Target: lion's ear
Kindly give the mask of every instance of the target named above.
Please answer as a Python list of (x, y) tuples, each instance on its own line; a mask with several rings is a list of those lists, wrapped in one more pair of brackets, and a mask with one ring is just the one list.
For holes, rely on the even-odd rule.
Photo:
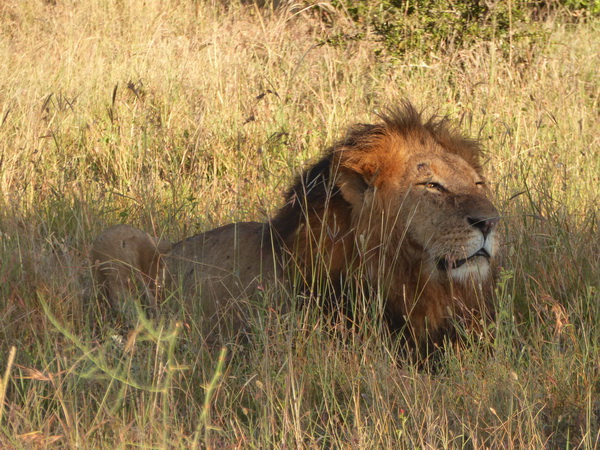
[(335, 173), (334, 177), (344, 199), (350, 203), (355, 208), (359, 208), (363, 206), (365, 198), (365, 193), (371, 188), (378, 186), (380, 180), (381, 166), (378, 156), (375, 152), (371, 152), (359, 151), (350, 147), (343, 147), (336, 150), (332, 163), (332, 167)]
[(363, 207), (365, 193), (370, 187), (362, 175), (353, 170), (345, 168), (340, 168), (337, 175), (336, 183), (344, 199), (348, 202), (355, 208)]

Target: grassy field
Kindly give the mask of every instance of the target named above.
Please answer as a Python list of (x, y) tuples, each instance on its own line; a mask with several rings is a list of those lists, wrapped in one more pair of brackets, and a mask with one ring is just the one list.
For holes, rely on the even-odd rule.
[[(434, 54), (412, 50), (401, 57), (385, 51), (377, 35), (359, 24), (327, 3), (283, 6), (276, 12), (249, 4), (222, 6), (219, 2), (116, 0), (4, 0), (0, 8), (0, 376), (0, 401), (0, 445), (4, 447), (160, 448), (198, 445), (207, 447), (454, 448), (592, 448), (600, 446), (600, 157), (600, 23), (592, 20), (575, 24), (552, 18), (519, 28), (532, 31), (527, 37), (486, 41)], [(420, 372), (408, 362), (399, 364), (392, 343), (384, 342), (375, 320), (360, 335), (332, 336), (326, 323), (309, 311), (295, 311), (286, 316), (257, 316), (249, 342), (227, 345), (225, 355), (205, 347), (194, 326), (174, 314), (123, 333), (87, 315), (93, 292), (88, 254), (91, 241), (107, 224), (128, 223), (174, 241), (234, 220), (263, 220), (281, 204), (282, 193), (295, 174), (355, 122), (376, 120), (377, 111), (409, 98), (427, 114), (447, 114), (486, 147), (486, 166), (503, 219), (503, 270), (497, 290), (498, 318), (493, 356), (475, 347), (446, 355), (440, 374)], [(95, 321), (101, 335), (90, 332)]]

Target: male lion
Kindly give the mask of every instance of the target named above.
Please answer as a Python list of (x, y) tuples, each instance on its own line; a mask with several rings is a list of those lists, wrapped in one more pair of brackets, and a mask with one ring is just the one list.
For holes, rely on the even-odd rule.
[[(268, 223), (245, 222), (228, 225), (193, 237), (173, 245), (163, 258), (169, 285), (181, 288), (209, 321), (224, 317), (230, 317), (235, 328), (244, 323), (245, 299), (258, 288), (277, 281), (304, 286), (305, 292), (318, 295), (325, 292), (346, 310), (351, 310), (353, 286), (360, 286), (367, 298), (383, 298), (386, 318), (391, 328), (417, 347), (440, 343), (445, 336), (453, 337), (456, 323), (476, 329), (493, 317), (491, 298), (493, 283), (493, 262), (498, 248), (497, 223), (500, 215), (488, 198), (489, 190), (482, 173), (479, 145), (453, 130), (445, 119), (431, 118), (425, 122), (411, 105), (407, 103), (383, 116), (378, 124), (357, 124), (317, 162), (305, 171), (286, 194), (284, 205)], [(118, 234), (126, 229), (111, 228), (98, 239), (103, 243), (119, 241)], [(154, 242), (144, 248), (151, 261), (157, 261), (159, 250)], [(146, 273), (142, 263), (135, 268), (150, 277), (158, 272)], [(110, 256), (115, 253), (95, 251)]]

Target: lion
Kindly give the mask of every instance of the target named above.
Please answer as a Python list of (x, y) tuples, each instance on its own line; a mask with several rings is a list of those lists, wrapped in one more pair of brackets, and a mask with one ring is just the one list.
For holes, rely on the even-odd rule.
[[(492, 297), (495, 276), (494, 263), (499, 247), (499, 213), (489, 198), (490, 190), (482, 170), (480, 144), (454, 129), (447, 118), (432, 117), (426, 120), (409, 102), (380, 115), (380, 123), (355, 125), (316, 162), (300, 175), (285, 195), (284, 204), (269, 221), (230, 224), (175, 243), (164, 254), (151, 238), (134, 258), (128, 257), (126, 262), (151, 279), (158, 272), (154, 261), (164, 264), (168, 285), (175, 286), (198, 307), (207, 323), (233, 315), (233, 328), (243, 326), (247, 299), (273, 282), (297, 286), (310, 296), (327, 295), (333, 305), (350, 312), (359, 285), (366, 299), (383, 299), (384, 316), (391, 330), (417, 348), (441, 345), (444, 339), (457, 340), (457, 325), (479, 332), (494, 316)], [(132, 231), (128, 228), (114, 228), (102, 237), (102, 243), (113, 242), (117, 247), (121, 238), (112, 235)], [(105, 255), (117, 255), (106, 250)]]

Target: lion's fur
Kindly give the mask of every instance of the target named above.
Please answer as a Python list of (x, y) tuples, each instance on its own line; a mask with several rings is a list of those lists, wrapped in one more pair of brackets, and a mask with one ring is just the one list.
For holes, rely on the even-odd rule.
[(100, 289), (114, 311), (121, 311), (124, 302), (134, 286), (143, 293), (148, 307), (157, 310), (156, 289), (156, 284), (161, 266), (160, 257), (171, 250), (171, 245), (168, 241), (157, 239), (144, 232), (126, 225), (115, 225), (104, 230), (94, 242), (90, 257), (93, 263), (94, 276)]
[(292, 267), (310, 290), (325, 284), (334, 287), (329, 294), (344, 302), (352, 302), (343, 290), (357, 277), (385, 299), (385, 311), (390, 326), (415, 343), (422, 344), (428, 340), (438, 341), (453, 330), (452, 322), (458, 320), (473, 328), (492, 316), (490, 300), (493, 282), (493, 261), (498, 245), (495, 228), (499, 214), (487, 197), (488, 191), (482, 174), (480, 145), (452, 129), (445, 119), (424, 120), (409, 103), (383, 116), (380, 124), (357, 124), (317, 162), (300, 175), (285, 197), (285, 203), (270, 222), (233, 224), (195, 236), (174, 245), (166, 260), (167, 270), (186, 293), (204, 291), (198, 295), (204, 309), (212, 313), (231, 299), (246, 297), (260, 285), (287, 278)]

